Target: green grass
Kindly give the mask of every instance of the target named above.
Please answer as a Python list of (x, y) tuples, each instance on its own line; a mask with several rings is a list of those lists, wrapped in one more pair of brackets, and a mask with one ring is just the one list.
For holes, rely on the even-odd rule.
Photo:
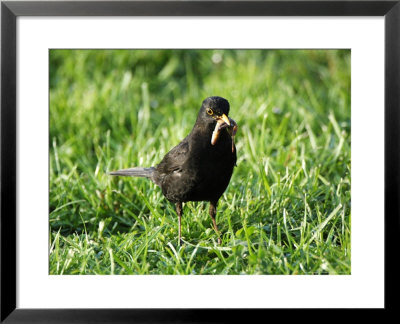
[[(350, 138), (350, 51), (346, 50), (189, 50), (50, 50), (50, 161), (49, 274), (351, 274), (351, 207), (350, 184), (351, 157)], [(188, 203), (183, 206), (182, 233), (185, 243), (181, 248), (177, 244), (178, 227), (174, 206), (163, 197), (160, 189), (148, 180), (140, 178), (117, 178), (106, 175), (107, 171), (135, 166), (153, 166), (191, 130), (203, 99), (213, 94), (227, 98), (231, 105), (231, 116), (240, 125), (236, 139), (238, 162), (229, 186), (220, 201), (217, 213), (217, 223), (222, 234), (222, 244), (218, 245), (208, 212), (208, 203)]]

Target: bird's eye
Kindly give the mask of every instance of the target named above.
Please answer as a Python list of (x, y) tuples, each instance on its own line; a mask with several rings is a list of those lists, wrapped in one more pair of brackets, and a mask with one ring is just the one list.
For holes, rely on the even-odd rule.
[(212, 109), (208, 108), (207, 107), (206, 113), (207, 111), (207, 114), (211, 116), (212, 114), (213, 116), (213, 112), (214, 113)]

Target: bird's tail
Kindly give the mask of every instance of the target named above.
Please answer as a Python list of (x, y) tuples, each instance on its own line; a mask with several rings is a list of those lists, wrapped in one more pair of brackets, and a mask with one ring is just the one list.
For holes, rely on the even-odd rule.
[(135, 167), (133, 168), (125, 169), (109, 172), (110, 175), (121, 176), (141, 177), (143, 177), (148, 178), (152, 180), (155, 169), (154, 167), (145, 168), (141, 167)]

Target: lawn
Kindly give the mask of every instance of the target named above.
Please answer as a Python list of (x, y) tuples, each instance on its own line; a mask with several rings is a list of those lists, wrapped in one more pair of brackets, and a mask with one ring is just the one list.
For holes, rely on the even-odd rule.
[[(69, 274), (351, 274), (351, 268), (351, 99), (350, 50), (51, 50), (49, 55), (50, 73), (50, 119), (49, 142), (50, 175), (49, 210), (49, 273), (54, 275)], [(134, 166), (151, 166), (157, 164), (167, 152), (190, 132), (203, 99), (214, 94), (229, 99), (231, 107), (230, 115), (239, 125), (236, 141), (238, 161), (229, 186), (220, 200), (217, 215), (217, 223), (222, 235), (222, 244), (218, 245), (206, 202), (185, 204), (182, 219), (183, 246), (178, 245), (178, 221), (174, 206), (164, 198), (159, 188), (147, 179), (111, 177), (106, 172)]]

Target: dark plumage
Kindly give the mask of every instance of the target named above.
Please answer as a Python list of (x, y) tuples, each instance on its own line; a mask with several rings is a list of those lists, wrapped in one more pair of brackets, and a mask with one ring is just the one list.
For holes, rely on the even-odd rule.
[(218, 242), (220, 243), (219, 233), (215, 220), (217, 203), (228, 185), (236, 162), (236, 150), (233, 140), (237, 127), (233, 119), (228, 117), (230, 105), (226, 99), (219, 97), (209, 97), (203, 101), (194, 126), (188, 136), (180, 143), (169, 151), (158, 165), (147, 168), (138, 167), (111, 172), (111, 175), (142, 177), (148, 178), (160, 187), (165, 197), (171, 202), (175, 203), (179, 222), (179, 245), (181, 241), (181, 225), (182, 203), (189, 201), (210, 201), (210, 207), (209, 212), (213, 222), (214, 228), (218, 235)]

